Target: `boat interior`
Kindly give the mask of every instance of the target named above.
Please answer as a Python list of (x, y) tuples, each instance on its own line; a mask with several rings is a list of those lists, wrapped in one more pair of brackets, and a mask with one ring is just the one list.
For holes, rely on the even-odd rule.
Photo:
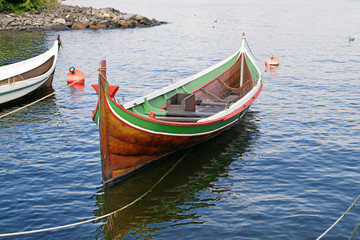
[(240, 76), (241, 70), (241, 56), (233, 65), (219, 76), (213, 79), (203, 86), (191, 92), (186, 90), (184, 86), (178, 88), (168, 98), (166, 93), (162, 96), (163, 100), (160, 107), (155, 107), (150, 100), (144, 99), (144, 103), (130, 108), (129, 110), (140, 115), (164, 121), (181, 122), (195, 122), (203, 118), (211, 116), (227, 108), (233, 103), (237, 101), (247, 94), (253, 87), (253, 80), (250, 71), (246, 63), (243, 66), (243, 77)]
[(52, 56), (45, 62), (39, 66), (33, 69), (28, 71), (21, 74), (16, 75), (6, 79), (0, 80), (0, 86), (13, 84), (17, 82), (23, 81), (34, 77), (39, 76), (45, 73), (50, 70), (53, 64), (55, 57), (56, 56)]

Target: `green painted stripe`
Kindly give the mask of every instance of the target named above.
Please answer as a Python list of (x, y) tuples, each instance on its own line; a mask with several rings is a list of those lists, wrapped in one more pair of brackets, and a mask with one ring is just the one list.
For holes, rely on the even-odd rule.
[(245, 54), (246, 58), (246, 62), (250, 71), (250, 72), (252, 76), (254, 86), (256, 85), (260, 77), (259, 73), (256, 68), (254, 64), (247, 55), (248, 54)]
[(97, 124), (98, 124), (99, 116), (99, 110), (97, 107), (95, 115), (93, 118), (93, 121)]

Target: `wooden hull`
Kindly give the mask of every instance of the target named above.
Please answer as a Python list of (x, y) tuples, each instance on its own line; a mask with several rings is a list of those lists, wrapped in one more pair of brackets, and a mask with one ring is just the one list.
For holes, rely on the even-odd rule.
[(60, 40), (56, 40), (52, 48), (46, 52), (40, 55), (33, 58), (28, 59), (24, 61), (0, 67), (0, 104), (7, 103), (16, 100), (36, 91), (47, 88), (51, 87), (55, 70), (55, 67), (57, 59), (60, 42)]
[[(233, 125), (242, 117), (259, 94), (262, 88), (262, 79), (258, 68), (244, 68), (244, 64), (251, 60), (241, 51), (236, 55), (230, 58), (223, 63), (190, 80), (186, 80), (171, 89), (161, 90), (155, 94), (148, 95), (140, 102), (132, 102), (126, 107), (117, 103), (114, 98), (115, 93), (114, 86), (108, 84), (106, 77), (106, 62), (102, 60), (98, 87), (95, 87), (99, 95), (99, 102), (93, 116), (94, 121), (98, 122), (100, 133), (100, 139), (103, 181), (105, 185), (110, 185), (129, 176), (135, 171), (149, 163), (181, 149), (189, 147), (214, 137)], [(171, 105), (164, 106), (166, 97), (174, 91), (186, 90), (203, 103), (212, 98), (216, 98), (205, 107), (189, 105), (192, 110), (187, 110), (183, 112), (174, 112)], [(245, 80), (249, 83), (239, 86), (240, 69), (242, 69)], [(213, 110), (219, 106), (223, 106), (223, 110), (219, 110), (208, 116), (209, 112), (204, 112), (203, 108)], [(238, 98), (231, 102), (226, 103), (221, 99), (233, 99)], [(215, 77), (210, 76), (207, 80), (204, 76), (209, 76), (209, 73), (214, 73)], [(163, 98), (163, 102), (158, 101)], [(221, 72), (220, 76), (217, 71)], [(230, 94), (234, 92), (234, 96)], [(176, 105), (176, 109), (180, 107)]]

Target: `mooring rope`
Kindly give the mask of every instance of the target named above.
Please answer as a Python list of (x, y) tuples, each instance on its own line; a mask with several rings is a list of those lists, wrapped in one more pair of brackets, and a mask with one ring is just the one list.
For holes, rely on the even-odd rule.
[(250, 46), (247, 41), (245, 37), (245, 41), (248, 47), (250, 52), (255, 59), (255, 60), (259, 61), (254, 54), (251, 49)]
[(324, 233), (319, 236), (316, 240), (319, 240), (324, 236), (339, 222), (347, 213), (356, 203), (359, 200), (360, 196), (360, 195), (359, 195), (347, 210), (334, 222), (334, 224), (329, 227)]
[[(0, 119), (12, 114), (21, 110), (29, 107), (51, 96), (75, 84), (79, 81), (83, 80), (84, 79), (81, 79), (77, 80), (56, 91), (49, 94), (26, 105), (16, 109), (12, 111), (7, 113), (0, 116)], [(95, 70), (88, 74), (83, 78), (85, 78), (100, 70), (102, 68), (99, 68)]]
[(70, 224), (54, 227), (35, 230), (21, 232), (17, 232), (0, 234), (0, 237), (6, 237), (24, 235), (32, 234), (36, 233), (52, 231), (76, 226), (95, 221), (103, 219), (109, 217), (112, 219), (112, 216), (133, 205), (142, 199), (156, 187), (173, 169), (185, 158), (190, 151), (192, 149), (189, 149), (168, 171), (153, 185), (146, 192), (136, 199), (124, 206), (114, 211), (104, 215), (94, 218)]
[(68, 64), (68, 66), (72, 66), (71, 65), (67, 57), (67, 55), (64, 48), (62, 44), (60, 46), (62, 50), (66, 60)]

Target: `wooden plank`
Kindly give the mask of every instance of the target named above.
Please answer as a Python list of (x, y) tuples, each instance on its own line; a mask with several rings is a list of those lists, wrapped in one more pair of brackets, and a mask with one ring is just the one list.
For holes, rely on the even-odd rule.
[(168, 112), (167, 111), (166, 116), (172, 116), (189, 117), (208, 117), (213, 115), (217, 112)]
[(177, 117), (159, 116), (154, 117), (158, 120), (168, 121), (175, 122), (196, 122), (202, 118), (196, 117)]
[(199, 105), (208, 106), (224, 106), (224, 107), (229, 103), (225, 102), (209, 102), (203, 101), (199, 103)]

